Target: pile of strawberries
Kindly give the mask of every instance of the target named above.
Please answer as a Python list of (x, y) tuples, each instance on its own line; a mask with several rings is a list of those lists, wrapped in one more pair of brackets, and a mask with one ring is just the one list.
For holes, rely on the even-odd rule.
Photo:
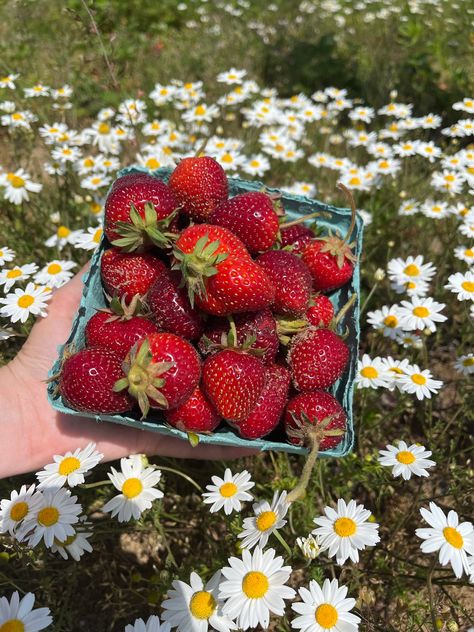
[(290, 442), (303, 444), (307, 427), (323, 424), (327, 429), (319, 449), (332, 448), (342, 440), (347, 416), (339, 402), (327, 391), (345, 371), (350, 352), (342, 337), (334, 332), (338, 320), (327, 294), (350, 281), (355, 259), (351, 245), (339, 236), (319, 236), (302, 223), (286, 222), (280, 198), (262, 191), (243, 193), (228, 199), (228, 181), (222, 167), (212, 158), (203, 156), (181, 159), (167, 184), (146, 173), (131, 173), (116, 180), (105, 202), (105, 234), (111, 245), (102, 256), (100, 269), (104, 292), (111, 307), (95, 312), (85, 327), (85, 349), (66, 352), (57, 381), (62, 400), (78, 411), (100, 414), (133, 413), (145, 419), (153, 408), (162, 411), (167, 424), (190, 433), (212, 433), (224, 420), (246, 439), (265, 437), (282, 423)]

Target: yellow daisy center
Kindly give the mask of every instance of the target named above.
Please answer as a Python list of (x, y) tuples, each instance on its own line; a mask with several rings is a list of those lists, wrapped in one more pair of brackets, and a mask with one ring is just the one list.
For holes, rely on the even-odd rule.
[(191, 613), (195, 618), (204, 620), (208, 619), (214, 612), (217, 606), (216, 601), (211, 593), (206, 591), (200, 591), (195, 593), (194, 593), (190, 601), (189, 608)]
[(368, 366), (363, 368), (360, 372), (362, 376), (363, 377), (371, 379), (379, 377), (378, 376), (378, 371), (372, 366)]
[(64, 238), (68, 237), (71, 232), (67, 227), (63, 226), (59, 226), (57, 230), (57, 236), (60, 238)]
[(474, 357), (470, 357), (468, 358), (467, 358), (462, 361), (462, 365), (466, 367), (474, 366)]
[(40, 524), (46, 527), (49, 527), (57, 523), (59, 519), (59, 512), (57, 508), (52, 506), (50, 507), (45, 507), (39, 511), (37, 519)]
[(91, 183), (95, 185), (100, 184), (102, 182), (102, 178), (98, 176), (97, 177), (93, 177), (91, 180)]
[(223, 497), (228, 498), (233, 496), (237, 493), (238, 489), (236, 485), (232, 482), (228, 482), (223, 484), (220, 488), (220, 493)]
[(409, 451), (401, 451), (397, 453), (396, 458), (399, 462), (403, 464), (408, 465), (412, 463), (416, 460), (414, 455)]
[(21, 177), (12, 173), (8, 173), (7, 178), (13, 188), (21, 188), (25, 186), (25, 180)]
[(474, 292), (474, 282), (464, 281), (461, 285), (462, 288), (468, 292)]
[(357, 186), (361, 184), (361, 181), (359, 177), (354, 176), (349, 180), (349, 184), (353, 186)]
[(389, 370), (397, 374), (404, 374), (404, 372), (398, 367), (391, 367)]
[(271, 511), (265, 511), (258, 516), (256, 520), (256, 526), (259, 531), (265, 531), (271, 528), (275, 523), (277, 519), (275, 512)]
[(94, 234), (93, 239), (93, 240), (95, 243), (99, 243), (102, 236), (103, 230), (104, 229), (100, 228), (99, 229), (98, 228)]
[(443, 534), (447, 542), (457, 549), (461, 549), (464, 545), (464, 541), (462, 536), (456, 528), (450, 527), (445, 527), (443, 530)]
[(58, 471), (61, 476), (67, 476), (78, 469), (81, 465), (80, 460), (75, 457), (67, 457), (63, 459), (59, 465)]
[(447, 175), (446, 175), (444, 179), (448, 182), (452, 182), (456, 179), (454, 175), (449, 174)]
[(156, 169), (160, 167), (160, 163), (159, 162), (156, 158), (152, 157), (146, 161), (146, 167), (150, 169)]
[(390, 165), (388, 161), (384, 160), (379, 163), (379, 168), (383, 169), (387, 169)]
[(0, 632), (24, 632), (25, 628), (24, 624), (18, 619), (11, 619), (7, 621), (0, 627)]
[(47, 271), (50, 274), (54, 275), (60, 273), (62, 270), (62, 266), (56, 263), (53, 263), (48, 266)]
[(203, 116), (206, 112), (206, 110), (204, 106), (202, 105), (198, 105), (195, 109), (195, 115), (198, 116)]
[(17, 522), (21, 520), (27, 515), (29, 508), (28, 504), (24, 501), (19, 501), (13, 505), (10, 511), (10, 518)]
[(24, 116), (21, 113), (17, 112), (12, 114), (12, 119), (15, 120), (23, 120)]
[(426, 307), (422, 306), (418, 306), (413, 309), (413, 314), (418, 317), (423, 318), (427, 317), (430, 313), (428, 309)]
[(90, 209), (92, 213), (97, 214), (101, 212), (102, 208), (102, 206), (97, 202), (92, 202), (90, 205)]
[(416, 287), (416, 283), (411, 281), (406, 283), (405, 284), (406, 288), (409, 289), (415, 289)]
[(143, 485), (140, 479), (136, 478), (129, 478), (123, 483), (122, 488), (122, 492), (125, 497), (129, 499), (135, 498), (137, 496), (141, 493), (143, 489)]
[(385, 326), (389, 327), (390, 328), (394, 328), (397, 326), (398, 320), (395, 316), (391, 315), (389, 315), (385, 317), (384, 322)]
[(421, 273), (418, 267), (414, 264), (410, 264), (404, 268), (404, 273), (407, 275), (412, 277), (417, 276)]
[(21, 269), (16, 268), (12, 270), (7, 271), (6, 277), (10, 279), (17, 278), (23, 274), (21, 270)]
[(259, 571), (251, 571), (245, 575), (242, 582), (242, 589), (246, 596), (251, 599), (258, 599), (263, 597), (267, 592), (269, 588), (269, 581), (266, 575)]
[(315, 615), (316, 622), (324, 629), (330, 629), (335, 626), (338, 620), (338, 614), (336, 608), (330, 604), (324, 603), (319, 606), (316, 610)]
[(18, 299), (17, 304), (20, 308), (27, 308), (31, 306), (34, 302), (34, 297), (30, 295), (26, 294), (25, 294)]
[(253, 160), (250, 162), (250, 166), (255, 167), (256, 167), (260, 166), (260, 162), (257, 160)]
[(474, 257), (474, 250), (469, 248), (470, 249), (466, 249), (464, 253), (466, 257)]
[(427, 380), (423, 375), (419, 374), (413, 374), (411, 377), (411, 379), (415, 384), (420, 385), (424, 385), (427, 381)]
[(110, 126), (109, 124), (105, 122), (101, 122), (98, 127), (98, 132), (103, 135), (109, 134), (110, 130)]
[(341, 537), (349, 537), (355, 534), (357, 529), (356, 523), (351, 518), (343, 517), (337, 519), (334, 523), (333, 528), (336, 534)]
[(231, 154), (227, 153), (225, 153), (221, 158), (221, 160), (222, 162), (231, 163), (233, 162), (233, 158)]
[(95, 163), (93, 159), (91, 158), (86, 158), (85, 160), (84, 158), (83, 165), (88, 168), (89, 168), (93, 167)]

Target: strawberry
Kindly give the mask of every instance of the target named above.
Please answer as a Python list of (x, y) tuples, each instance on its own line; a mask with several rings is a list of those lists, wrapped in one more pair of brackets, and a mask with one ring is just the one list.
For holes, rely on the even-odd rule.
[(281, 228), (280, 234), (281, 234), (281, 247), (292, 246), (291, 252), (295, 254), (301, 254), (305, 247), (314, 237), (314, 232), (308, 227), (302, 224), (297, 224), (290, 226)]
[(331, 301), (327, 296), (320, 294), (316, 294), (311, 298), (310, 305), (306, 312), (306, 317), (309, 323), (317, 327), (328, 327), (334, 316), (334, 307)]
[(216, 410), (206, 397), (199, 386), (197, 386), (190, 398), (178, 407), (173, 410), (169, 410), (165, 412), (165, 418), (170, 425), (184, 432), (210, 433), (218, 426), (221, 420)]
[(155, 280), (146, 297), (146, 303), (151, 313), (151, 317), (160, 329), (177, 335), (190, 340), (197, 339), (203, 334), (203, 319), (196, 308), (191, 307), (185, 287), (181, 287), (182, 276), (176, 271), (165, 271)]
[(171, 175), (169, 181), (169, 186), (175, 195), (181, 207), (181, 212), (197, 222), (206, 222), (217, 206), (228, 198), (228, 184), (225, 172), (216, 160), (207, 156), (183, 158), (178, 164)]
[(310, 328), (292, 338), (288, 355), (288, 361), (292, 374), (293, 383), (296, 389), (302, 391), (308, 391), (327, 388), (334, 384), (344, 371), (349, 358), (349, 350), (347, 346), (339, 336), (329, 329), (320, 329)]
[(232, 424), (242, 438), (253, 439), (263, 437), (275, 429), (279, 422), (287, 402), (290, 382), (290, 373), (284, 366), (273, 364), (267, 367), (264, 386), (256, 405), (247, 418), (240, 422)]
[[(235, 346), (240, 347), (247, 341), (251, 341), (249, 349), (261, 349), (265, 351), (258, 357), (266, 364), (273, 363), (280, 347), (275, 320), (269, 308), (261, 311), (248, 313), (236, 314), (234, 318), (237, 336)], [(224, 342), (224, 346), (229, 346), (227, 339), (229, 332), (229, 320), (222, 318), (214, 318), (207, 322), (203, 337), (200, 341), (198, 347), (202, 354), (210, 353), (213, 349), (209, 342), (218, 344)]]
[(254, 408), (264, 386), (265, 378), (265, 367), (259, 359), (245, 352), (241, 352), (231, 349), (226, 349), (210, 357), (204, 362), (202, 374), (203, 389), (210, 400), (216, 408), (220, 416), (230, 421), (238, 422), (244, 420)]
[(345, 411), (336, 399), (329, 392), (318, 390), (307, 393), (301, 393), (292, 398), (288, 403), (285, 415), (285, 427), (290, 442), (297, 445), (305, 444), (308, 430), (315, 426), (326, 424), (323, 437), (319, 445), (319, 450), (325, 450), (336, 447), (342, 440), (346, 429), (347, 417)]
[(270, 249), (276, 242), (279, 232), (279, 222), (272, 198), (263, 192), (246, 192), (238, 195), (224, 202), (216, 208), (208, 222), (227, 228), (240, 238), (251, 254), (256, 254)]
[(312, 282), (311, 275), (305, 264), (294, 254), (286, 251), (278, 250), (272, 250), (260, 255), (256, 261), (266, 272), (275, 286), (276, 290), (274, 305), (274, 310), (278, 313), (290, 316), (299, 316), (305, 313), (309, 303)]
[(302, 254), (302, 259), (310, 271), (312, 277), (314, 290), (321, 292), (328, 292), (343, 286), (351, 279), (353, 274), (355, 257), (352, 253), (350, 246), (343, 243), (339, 237), (329, 237), (316, 239), (307, 244)]
[(173, 334), (167, 333), (152, 333), (137, 344), (126, 359), (123, 365), (126, 376), (115, 384), (114, 389), (118, 392), (127, 388), (129, 394), (137, 400), (143, 415), (142, 419), (148, 415), (149, 408), (170, 409), (180, 406), (191, 396), (199, 381), (201, 372), (201, 365), (199, 357), (193, 346), (187, 341)]
[(173, 193), (167, 185), (153, 176), (145, 174), (135, 177), (135, 173), (124, 176), (128, 180), (123, 184), (120, 178), (112, 188), (105, 202), (104, 230), (108, 239), (115, 245), (128, 252), (154, 244), (163, 247), (169, 245), (169, 235), (165, 232), (170, 226), (174, 220), (178, 203)]
[(136, 295), (144, 296), (158, 277), (166, 271), (166, 267), (161, 260), (149, 253), (136, 254), (138, 253), (128, 254), (123, 253), (117, 248), (111, 248), (102, 254), (101, 265), (101, 277), (106, 292), (111, 296), (116, 296), (120, 299), (124, 298), (128, 303)]
[(59, 391), (64, 401), (72, 408), (82, 412), (110, 414), (126, 412), (132, 410), (132, 401), (127, 394), (114, 392), (113, 388), (116, 381), (123, 377), (122, 362), (121, 358), (112, 349), (98, 348), (94, 347), (80, 350), (64, 360), (59, 377)]

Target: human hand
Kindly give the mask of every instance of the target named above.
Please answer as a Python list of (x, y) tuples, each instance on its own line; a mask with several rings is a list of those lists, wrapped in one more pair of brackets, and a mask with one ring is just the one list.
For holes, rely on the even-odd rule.
[(67, 340), (82, 292), (82, 276), (87, 269), (86, 265), (70, 282), (56, 291), (49, 305), (48, 316), (37, 321), (23, 347), (15, 359), (0, 370), (0, 431), (2, 438), (0, 445), (0, 478), (41, 468), (55, 456), (95, 441), (98, 450), (104, 454), (105, 460), (111, 460), (137, 453), (185, 458), (212, 459), (230, 459), (256, 453), (252, 450), (208, 445), (199, 445), (194, 448), (186, 441), (128, 427), (106, 423), (97, 423), (90, 419), (63, 414), (53, 409), (47, 399), (46, 378), (50, 369), (57, 357), (57, 347)]

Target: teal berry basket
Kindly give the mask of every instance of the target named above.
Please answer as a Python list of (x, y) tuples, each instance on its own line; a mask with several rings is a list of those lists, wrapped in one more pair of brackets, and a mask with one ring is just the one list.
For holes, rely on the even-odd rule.
[[(350, 241), (354, 241), (357, 260), (351, 282), (329, 296), (337, 311), (343, 307), (354, 292), (357, 298), (353, 306), (340, 325), (348, 333), (346, 341), (350, 349), (350, 360), (345, 372), (330, 390), (347, 412), (347, 430), (341, 443), (334, 449), (321, 452), (320, 457), (342, 457), (351, 452), (354, 441), (353, 413), (352, 409), (354, 382), (357, 366), (359, 335), (359, 288), (360, 276), (359, 263), (362, 247), (363, 221), (358, 216)], [(99, 246), (92, 256), (90, 270), (83, 276), (84, 286), (79, 308), (67, 342), (58, 348), (58, 358), (50, 371), (50, 377), (59, 371), (65, 347), (72, 344), (78, 349), (85, 346), (85, 326), (89, 319), (97, 310), (106, 306), (100, 275), (100, 262), (103, 252), (110, 246), (104, 236)], [(161, 412), (155, 409), (146, 420), (141, 421), (138, 413), (108, 415), (84, 413), (71, 409), (55, 391), (55, 382), (50, 382), (48, 386), (48, 398), (53, 408), (62, 413), (88, 418), (98, 423), (110, 422), (189, 441), (186, 433), (167, 425)], [(345, 235), (350, 226), (351, 216), (350, 209), (331, 206), (307, 197), (287, 194), (283, 191), (265, 187), (271, 193), (280, 193), (287, 216), (292, 219), (315, 212), (321, 212), (322, 216), (318, 218), (318, 224), (326, 229), (337, 230)], [(279, 428), (263, 439), (249, 440), (243, 439), (229, 426), (223, 422), (211, 435), (200, 435), (200, 443), (258, 449), (262, 451), (270, 450), (298, 454), (307, 454), (307, 448), (288, 443), (283, 429)], [(229, 178), (229, 196), (245, 192), (261, 190), (264, 185), (260, 182)], [(161, 168), (151, 174), (167, 183), (171, 168)], [(119, 177), (132, 172), (151, 172), (139, 167), (130, 167), (120, 171)]]

